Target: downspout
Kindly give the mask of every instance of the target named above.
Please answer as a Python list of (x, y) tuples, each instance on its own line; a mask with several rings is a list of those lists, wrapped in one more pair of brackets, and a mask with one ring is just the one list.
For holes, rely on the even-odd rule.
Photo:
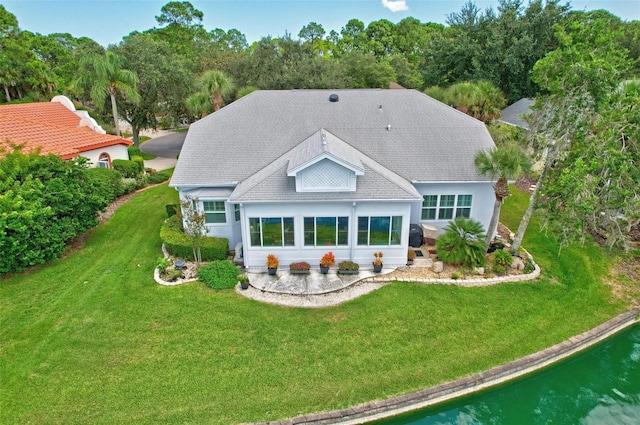
[(355, 248), (357, 243), (358, 231), (358, 226), (356, 214), (356, 203), (355, 200), (352, 204), (352, 215), (351, 213), (352, 219), (352, 223), (354, 223), (353, 227), (354, 231), (352, 231), (352, 241), (350, 249), (350, 261), (354, 261), (355, 255)]

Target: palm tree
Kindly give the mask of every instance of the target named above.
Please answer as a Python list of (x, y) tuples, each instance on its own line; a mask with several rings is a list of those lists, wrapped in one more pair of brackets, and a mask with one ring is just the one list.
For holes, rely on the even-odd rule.
[(200, 79), (203, 91), (211, 96), (211, 103), (213, 106), (214, 112), (219, 110), (223, 101), (223, 97), (231, 93), (235, 86), (232, 78), (220, 71), (215, 70), (211, 70), (204, 73)]
[(479, 174), (498, 180), (494, 185), (495, 199), (493, 214), (485, 238), (485, 245), (488, 247), (497, 229), (502, 202), (509, 195), (508, 180), (516, 178), (524, 171), (528, 171), (531, 166), (531, 162), (521, 149), (516, 146), (511, 145), (478, 152), (475, 157), (474, 164)]
[(86, 57), (81, 62), (83, 66), (88, 66), (88, 71), (83, 74), (75, 83), (75, 87), (91, 86), (90, 97), (99, 109), (102, 107), (107, 97), (110, 98), (116, 133), (120, 137), (119, 119), (116, 101), (116, 96), (121, 96), (134, 103), (139, 102), (140, 96), (136, 89), (138, 79), (135, 73), (129, 70), (123, 69), (123, 59), (112, 52), (107, 51), (105, 56), (98, 55)]
[(187, 108), (193, 115), (198, 115), (202, 118), (208, 115), (208, 114), (211, 109), (211, 97), (207, 93), (201, 92), (197, 92), (187, 98), (185, 102)]

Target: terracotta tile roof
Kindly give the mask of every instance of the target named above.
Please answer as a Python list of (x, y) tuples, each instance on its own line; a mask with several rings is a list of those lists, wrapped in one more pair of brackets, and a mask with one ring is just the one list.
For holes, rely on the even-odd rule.
[(53, 153), (65, 159), (73, 158), (85, 151), (101, 148), (118, 144), (131, 145), (130, 141), (113, 135), (96, 133), (85, 127), (78, 127), (81, 118), (60, 103), (56, 102), (47, 102), (45, 103), (38, 103), (7, 105), (0, 105), (0, 147), (14, 144), (25, 145), (22, 151), (29, 152), (33, 151), (39, 147), (43, 154)]

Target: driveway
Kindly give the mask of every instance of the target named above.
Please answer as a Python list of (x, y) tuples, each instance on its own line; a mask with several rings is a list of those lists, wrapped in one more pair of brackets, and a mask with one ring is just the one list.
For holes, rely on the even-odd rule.
[(159, 157), (175, 159), (177, 155), (180, 151), (187, 133), (185, 132), (173, 132), (166, 135), (151, 139), (143, 143), (140, 147), (142, 151)]

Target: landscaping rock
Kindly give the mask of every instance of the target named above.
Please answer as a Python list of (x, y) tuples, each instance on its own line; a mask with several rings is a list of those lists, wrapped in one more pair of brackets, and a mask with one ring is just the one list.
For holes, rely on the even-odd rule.
[(485, 273), (485, 268), (483, 267), (477, 267), (473, 269), (473, 271), (475, 275), (484, 275)]
[(512, 260), (511, 268), (518, 270), (524, 270), (525, 265), (522, 259), (518, 257), (513, 257), (513, 262)]
[(437, 261), (433, 263), (432, 270), (436, 273), (440, 273), (443, 271), (444, 267), (444, 263), (441, 261)]

